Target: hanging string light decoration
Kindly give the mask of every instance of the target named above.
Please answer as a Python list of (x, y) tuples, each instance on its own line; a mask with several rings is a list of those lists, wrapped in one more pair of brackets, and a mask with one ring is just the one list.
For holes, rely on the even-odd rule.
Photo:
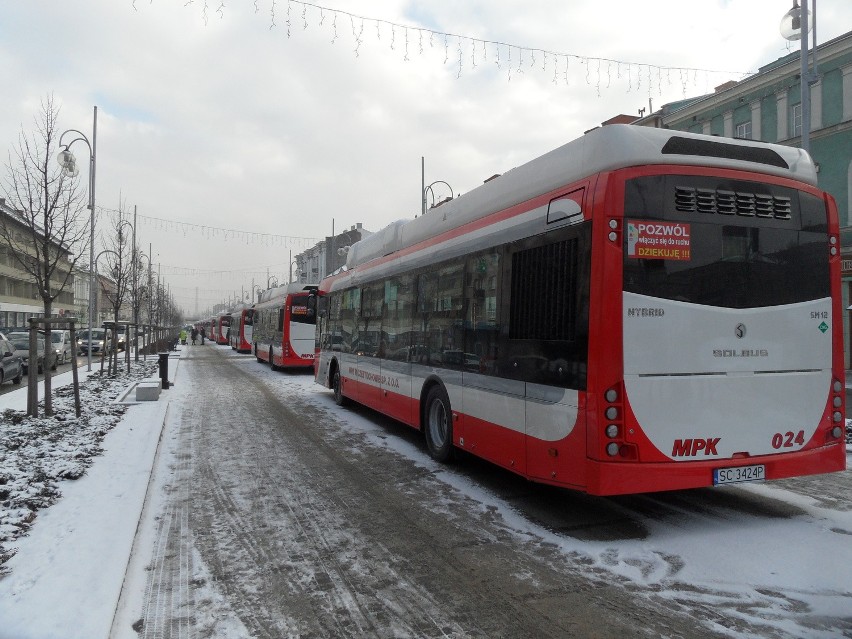
[[(673, 70), (678, 73), (684, 96), (690, 86), (699, 85), (699, 74), (703, 74), (705, 88), (712, 86), (712, 80), (721, 78), (741, 80), (756, 72), (711, 69), (661, 65), (556, 51), (444, 31), (360, 15), (341, 9), (332, 8), (301, 0), (287, 0), (285, 25), (287, 38), (293, 37), (291, 15), (294, 9), (300, 12), (303, 32), (311, 27), (331, 30), (331, 44), (339, 39), (337, 24), (338, 17), (349, 19), (354, 43), (353, 55), (358, 59), (365, 43), (364, 22), (375, 24), (375, 41), (382, 43), (382, 29), (390, 31), (388, 50), (401, 57), (406, 62), (411, 60), (409, 45), (409, 31), (418, 31), (419, 54), (424, 55), (423, 35), (428, 33), (430, 48), (434, 47), (434, 37), (444, 38), (444, 65), (450, 60), (450, 39), (458, 46), (453, 57), (457, 64), (452, 65), (457, 79), (462, 77), (469, 48), (469, 71), (481, 70), (488, 57), (486, 48), (493, 45), (497, 69), (505, 71), (508, 82), (523, 73), (525, 59), (530, 59), (529, 68), (533, 68), (538, 57), (542, 59), (541, 70), (546, 73), (548, 64), (554, 63), (553, 84), (569, 86), (569, 62), (573, 60), (585, 68), (585, 83), (601, 97), (601, 89), (610, 89), (612, 82), (612, 66), (617, 68), (616, 79), (623, 79), (622, 64), (626, 67), (627, 92), (646, 90), (649, 96), (655, 93), (662, 95), (663, 71), (670, 87)], [(206, 26), (209, 13), (208, 0), (186, 0), (185, 5), (200, 5), (202, 18)], [(270, 13), (270, 30), (277, 27), (276, 19), (279, 0), (268, 0)], [(225, 2), (220, 0), (216, 12), (222, 19), (226, 10)], [(253, 0), (255, 14), (262, 13), (263, 0)], [(404, 34), (405, 47), (398, 46), (397, 29)], [(591, 77), (590, 64), (596, 64), (596, 77)], [(479, 65), (476, 59), (476, 50), (482, 48)], [(560, 61), (565, 63), (561, 74), (558, 69)], [(604, 71), (607, 76), (606, 85), (601, 81)], [(501, 60), (501, 49), (505, 49), (506, 58)], [(517, 63), (512, 65), (513, 48)], [(136, 0), (132, 0), (132, 5), (136, 10)], [(332, 16), (330, 26), (326, 18)], [(646, 79), (642, 77), (643, 71), (647, 73)]]
[[(259, 245), (267, 247), (281, 247), (295, 249), (305, 249), (319, 242), (322, 238), (293, 236), (218, 227), (155, 217), (137, 213), (137, 224), (144, 225), (170, 234), (179, 232), (186, 236), (192, 231), (193, 237), (200, 236), (206, 239), (226, 242), (236, 240), (247, 245)], [(112, 220), (116, 220), (122, 213), (118, 210), (105, 207), (97, 206), (96, 211)]]

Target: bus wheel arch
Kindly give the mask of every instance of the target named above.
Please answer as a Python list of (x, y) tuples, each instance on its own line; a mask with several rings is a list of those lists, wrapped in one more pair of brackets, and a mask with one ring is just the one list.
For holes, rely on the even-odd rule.
[(449, 396), (443, 384), (436, 379), (424, 385), (421, 400), (421, 427), (429, 454), (436, 461), (440, 463), (446, 463), (451, 461), (455, 458), (453, 438), (453, 419)]

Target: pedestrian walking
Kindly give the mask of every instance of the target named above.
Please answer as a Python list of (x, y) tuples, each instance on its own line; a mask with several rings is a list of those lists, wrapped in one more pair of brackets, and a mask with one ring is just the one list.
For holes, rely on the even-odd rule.
[(197, 328), (193, 326), (190, 333), (191, 337), (191, 344), (194, 345), (196, 344), (196, 340), (199, 332)]
[(200, 330), (201, 340), (201, 344), (203, 345), (205, 344), (206, 330), (204, 326), (202, 326)]

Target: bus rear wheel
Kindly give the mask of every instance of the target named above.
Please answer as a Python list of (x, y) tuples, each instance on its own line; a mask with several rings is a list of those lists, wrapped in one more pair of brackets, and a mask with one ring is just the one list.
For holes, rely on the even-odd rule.
[(444, 463), (453, 460), (453, 446), (452, 415), (448, 395), (442, 386), (434, 386), (429, 392), (426, 399), (424, 418), (424, 434), (428, 450), (431, 457), (438, 462)]
[(332, 377), (332, 386), (335, 403), (339, 406), (345, 406), (347, 402), (347, 398), (342, 394), (342, 379), (340, 373), (339, 368), (335, 368)]

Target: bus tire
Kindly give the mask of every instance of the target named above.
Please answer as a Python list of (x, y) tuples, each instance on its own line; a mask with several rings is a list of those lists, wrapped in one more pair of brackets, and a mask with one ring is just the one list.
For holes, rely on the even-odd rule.
[(428, 451), (431, 457), (442, 464), (450, 461), (454, 458), (452, 416), (449, 398), (444, 388), (440, 384), (431, 388), (427, 395), (425, 405), (423, 430)]
[(345, 406), (347, 403), (347, 398), (343, 395), (342, 388), (342, 378), (338, 367), (335, 367), (332, 376), (332, 387), (335, 403), (339, 406)]

